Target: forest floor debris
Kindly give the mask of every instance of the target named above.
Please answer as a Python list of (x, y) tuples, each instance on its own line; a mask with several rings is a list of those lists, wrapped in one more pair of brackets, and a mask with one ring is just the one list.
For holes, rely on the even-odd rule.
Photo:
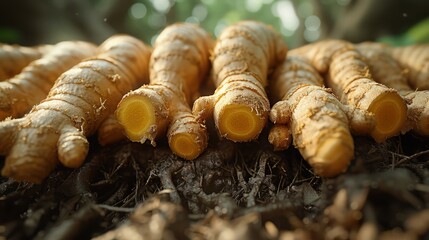
[(74, 170), (59, 166), (49, 178), (39, 185), (20, 183), (0, 177), (0, 239), (116, 239), (138, 239), (143, 236), (152, 239), (394, 239), (421, 239), (429, 237), (429, 144), (413, 134), (406, 134), (379, 144), (368, 138), (361, 137), (355, 138), (356, 146), (355, 158), (346, 173), (334, 178), (321, 178), (313, 174), (311, 168), (295, 149), (275, 153), (266, 141), (236, 144), (224, 140), (211, 145), (196, 161), (185, 161), (172, 154), (165, 142), (154, 148), (147, 144), (123, 143), (104, 148), (93, 144), (86, 163), (80, 168)]

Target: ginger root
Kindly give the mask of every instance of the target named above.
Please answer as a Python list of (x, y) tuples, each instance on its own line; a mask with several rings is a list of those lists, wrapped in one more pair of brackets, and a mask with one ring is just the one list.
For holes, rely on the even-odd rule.
[(172, 25), (164, 29), (155, 41), (154, 50), (150, 62), (150, 84), (144, 86), (125, 95), (119, 104), (116, 113), (119, 123), (124, 127), (126, 134), (130, 140), (143, 143), (148, 139), (155, 146), (155, 139), (164, 135), (166, 131), (170, 148), (176, 155), (189, 160), (196, 159), (206, 148), (208, 139), (206, 127), (199, 123), (191, 111), (191, 104), (198, 95), (199, 86), (206, 77), (210, 66), (209, 53), (212, 47), (212, 38), (201, 28), (192, 24), (181, 23)]
[(22, 69), (35, 60), (40, 58), (44, 54), (50, 51), (52, 46), (48, 45), (43, 45), (35, 47), (27, 47), (16, 45), (0, 44), (0, 81), (2, 81), (10, 78), (22, 71)]
[(101, 146), (105, 146), (122, 141), (127, 139), (126, 135), (125, 135), (123, 126), (119, 123), (115, 115), (116, 114), (112, 114), (104, 120), (100, 125), (97, 131), (97, 135), (98, 141)]
[(353, 139), (349, 130), (349, 122), (345, 108), (329, 90), (323, 87), (324, 83), (323, 79), (317, 71), (309, 62), (302, 58), (295, 56), (288, 56), (285, 62), (275, 70), (269, 87), (270, 97), (276, 103), (272, 108), (270, 114), (271, 121), (276, 124), (271, 128), (269, 135), (269, 140), (277, 151), (287, 148), (290, 137), (288, 135), (292, 134), (294, 145), (300, 152), (304, 159), (308, 161), (318, 175), (326, 177), (331, 177), (337, 175), (346, 169), (353, 157), (354, 153), (354, 146)]
[[(412, 130), (418, 134), (425, 136), (429, 136), (429, 90), (417, 91), (411, 86), (412, 82), (408, 81), (419, 74), (413, 74), (408, 70), (403, 68), (391, 55), (385, 46), (381, 47), (378, 43), (363, 43), (358, 45), (358, 49), (366, 59), (375, 80), (387, 86), (397, 90), (403, 97), (406, 100), (408, 108), (408, 115), (407, 122), (402, 130), (404, 132)], [(410, 48), (403, 47), (405, 49), (414, 49), (410, 47)]]
[(0, 122), (0, 155), (6, 155), (5, 163), (1, 173), (5, 176), (21, 181), (40, 183), (56, 166), (58, 159), (64, 166), (75, 168), (80, 166), (86, 157), (89, 143), (85, 137), (94, 133), (101, 122), (113, 112), (123, 95), (127, 92), (136, 87), (139, 78), (147, 78), (150, 49), (138, 40), (129, 36), (122, 35), (109, 38), (99, 47), (99, 53), (96, 57), (84, 60), (60, 76), (50, 91), (46, 99), (34, 107), (28, 114), (21, 118)]
[(408, 80), (412, 88), (419, 90), (429, 90), (429, 44), (421, 44), (419, 45), (415, 45), (399, 47), (389, 47), (386, 49), (391, 55), (408, 73)]
[(326, 82), (328, 87), (332, 88), (333, 92), (340, 100), (344, 104), (349, 108), (353, 115), (363, 113), (366, 115), (363, 119), (373, 118), (374, 124), (360, 123), (357, 121), (358, 117), (352, 117), (352, 129), (354, 133), (364, 135), (369, 134), (378, 142), (382, 142), (388, 138), (399, 134), (406, 121), (407, 115), (407, 107), (404, 100), (395, 89), (389, 88), (373, 80), (370, 70), (365, 58), (358, 52), (353, 44), (340, 40), (325, 40), (298, 48), (295, 53), (308, 59), (311, 63), (322, 75), (326, 75)]
[(217, 88), (213, 95), (201, 97), (194, 102), (193, 113), (203, 120), (213, 117), (216, 126), (220, 134), (228, 139), (241, 142), (250, 141), (257, 138), (264, 127), (268, 118), (270, 105), (264, 88), (267, 86), (267, 77), (271, 70), (285, 58), (287, 48), (279, 34), (270, 27), (261, 23), (250, 21), (243, 21), (228, 27), (221, 33), (215, 46), (212, 58), (213, 72), (213, 80)]
[(50, 51), (42, 57), (32, 62), (22, 70), (22, 72), (7, 80), (0, 82), (0, 120), (10, 117), (14, 118), (23, 116), (26, 113), (35, 105), (45, 98), (57, 78), (65, 71), (77, 64), (83, 59), (91, 56), (96, 53), (96, 48), (93, 44), (77, 41), (66, 41), (59, 43), (52, 47)]

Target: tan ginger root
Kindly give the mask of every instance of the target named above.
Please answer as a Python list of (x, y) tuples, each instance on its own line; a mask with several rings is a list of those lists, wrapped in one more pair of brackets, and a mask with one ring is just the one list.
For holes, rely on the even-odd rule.
[(400, 65), (408, 71), (409, 82), (414, 89), (421, 90), (429, 90), (429, 44), (419, 44), (421, 45), (416, 45), (397, 47), (390, 47), (387, 49), (390, 53), (394, 59), (398, 61)]
[(349, 130), (349, 122), (344, 107), (334, 95), (327, 89), (323, 87), (324, 83), (323, 79), (314, 67), (304, 59), (296, 56), (289, 56), (285, 62), (275, 70), (269, 86), (270, 98), (276, 103), (272, 108), (270, 114), (271, 121), (275, 123), (269, 134), (269, 141), (273, 144), (275, 149), (280, 150), (288, 147), (288, 144), (283, 141), (288, 138), (289, 128), (293, 138), (294, 144), (300, 152), (304, 159), (308, 161), (318, 175), (326, 177), (334, 176), (340, 173), (346, 169), (353, 157), (354, 153), (354, 146), (353, 139)]
[(429, 90), (429, 44), (422, 44), (406, 46), (400, 46), (396, 47), (381, 43), (373, 42), (365, 42), (358, 45), (360, 49), (383, 51), (383, 54), (388, 54), (397, 62), (407, 75), (408, 80), (408, 84), (414, 89), (421, 90)]
[(30, 113), (21, 118), (0, 122), (0, 155), (6, 155), (4, 166), (2, 170), (2, 175), (18, 180), (39, 183), (54, 169), (58, 160), (67, 167), (79, 167), (86, 157), (88, 150), (88, 143), (86, 136), (91, 135), (105, 118), (111, 114), (124, 94), (137, 86), (138, 78), (147, 78), (150, 50), (140, 41), (129, 36), (112, 36), (99, 47), (99, 53), (96, 57), (84, 60), (60, 76), (50, 91), (48, 97), (32, 109)]
[[(116, 114), (112, 114), (108, 117), (102, 122), (97, 130), (98, 143), (102, 146), (106, 146), (115, 143), (122, 141), (127, 139), (126, 135), (125, 135), (123, 126), (119, 123), (115, 115)], [(142, 83), (143, 84), (138, 84), (140, 85), (144, 84)]]
[(398, 62), (393, 59), (391, 55), (387, 52), (385, 48), (379, 48), (371, 43), (364, 43), (359, 45), (358, 44), (358, 49), (367, 60), (367, 62), (371, 70), (374, 80), (397, 90), (405, 99), (408, 105), (408, 116), (407, 123), (402, 131), (405, 132), (411, 129), (420, 135), (429, 136), (429, 90), (421, 91), (416, 91), (409, 85), (408, 76), (411, 72), (408, 71), (402, 68)]
[(51, 45), (43, 45), (35, 47), (27, 47), (16, 45), (0, 44), (0, 81), (11, 78), (20, 72), (25, 67), (33, 61), (40, 58), (43, 54), (47, 53), (51, 49)]
[(264, 88), (267, 86), (267, 76), (273, 68), (283, 60), (287, 51), (287, 47), (280, 36), (270, 27), (261, 23), (249, 21), (245, 21), (226, 27), (219, 37), (212, 56), (213, 74), (213, 79), (217, 88), (213, 95), (201, 97), (194, 102), (193, 113), (203, 120), (213, 117), (216, 126), (221, 136), (234, 141), (244, 142), (256, 139), (264, 127), (268, 118), (270, 105)]
[(209, 54), (212, 44), (210, 36), (201, 28), (192, 24), (179, 23), (171, 25), (163, 30), (156, 40), (150, 62), (150, 84), (129, 93), (119, 103), (116, 115), (119, 122), (124, 128), (127, 136), (130, 140), (143, 143), (148, 139), (155, 146), (155, 139), (164, 135), (166, 130), (170, 148), (174, 153), (183, 158), (190, 160), (194, 159), (206, 149), (208, 137), (205, 126), (200, 124), (192, 113), (190, 106), (197, 95), (200, 84), (206, 77), (210, 66)]
[[(404, 99), (400, 96), (396, 90), (387, 87), (373, 80), (366, 60), (356, 49), (353, 44), (340, 40), (326, 40), (301, 47), (295, 50), (296, 54), (307, 58), (311, 63), (321, 74), (326, 76), (326, 80), (327, 86), (331, 88), (340, 101), (348, 107), (351, 112), (349, 112), (353, 133), (363, 135), (369, 134), (378, 142), (382, 142), (388, 138), (399, 134), (406, 121), (407, 115), (407, 107)], [(374, 124), (367, 124), (367, 121), (360, 122), (356, 116), (361, 116), (363, 112), (365, 120), (372, 118)]]
[(45, 98), (57, 78), (64, 72), (78, 63), (83, 59), (96, 54), (96, 47), (90, 43), (75, 41), (65, 41), (53, 46), (51, 51), (41, 58), (32, 62), (17, 75), (7, 80), (0, 83), (0, 120), (10, 117), (14, 118), (23, 116), (26, 113), (35, 105)]

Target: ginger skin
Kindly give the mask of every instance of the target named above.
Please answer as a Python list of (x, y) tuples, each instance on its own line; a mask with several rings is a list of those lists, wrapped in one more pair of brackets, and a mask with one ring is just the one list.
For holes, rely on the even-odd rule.
[(0, 44), (0, 63), (1, 61), (0, 70), (0, 81), (2, 81), (10, 78), (21, 72), (24, 67), (25, 67), (35, 60), (41, 58), (43, 54), (49, 52), (52, 46), (48, 45), (43, 45), (35, 47), (27, 47), (16, 45)]
[[(370, 51), (382, 51), (384, 56), (386, 54), (390, 56), (403, 71), (406, 76), (408, 84), (412, 89), (421, 90), (429, 90), (429, 81), (426, 80), (429, 79), (429, 44), (421, 44), (405, 46), (389, 46), (391, 45), (375, 42), (364, 42), (357, 45), (360, 50)], [(393, 60), (388, 60), (389, 63)]]
[(122, 126), (117, 120), (115, 114), (112, 114), (108, 117), (102, 122), (97, 130), (97, 135), (98, 141), (101, 146), (105, 146), (122, 141), (127, 140), (127, 138), (124, 132), (124, 128)]
[(21, 118), (0, 122), (0, 137), (3, 141), (0, 145), (0, 155), (6, 155), (4, 167), (1, 175), (13, 178), (17, 180), (38, 183), (45, 179), (54, 168), (59, 160), (64, 166), (75, 168), (80, 166), (86, 158), (89, 143), (86, 137), (94, 133), (102, 121), (112, 113), (123, 95), (127, 92), (136, 87), (139, 78), (147, 78), (150, 49), (137, 39), (129, 36), (119, 35), (107, 39), (99, 48), (99, 55), (83, 61), (64, 73), (59, 77), (50, 91), (46, 99), (34, 107), (28, 114)]
[(150, 83), (125, 95), (119, 104), (116, 112), (116, 116), (120, 124), (124, 127), (127, 137), (132, 141), (144, 143), (148, 139), (154, 146), (156, 139), (165, 135), (166, 131), (169, 145), (173, 152), (184, 159), (193, 160), (203, 152), (207, 145), (208, 138), (206, 127), (198, 122), (196, 117), (191, 113), (191, 104), (198, 95), (199, 86), (206, 77), (210, 66), (209, 52), (212, 48), (213, 42), (208, 33), (196, 25), (183, 23), (177, 23), (164, 29), (155, 41), (154, 50), (150, 62)]
[(244, 142), (256, 139), (265, 126), (269, 113), (270, 105), (264, 88), (267, 86), (267, 77), (271, 70), (285, 58), (287, 47), (280, 36), (270, 27), (261, 23), (250, 21), (243, 21), (228, 27), (222, 32), (217, 41), (212, 56), (213, 73), (212, 77), (216, 87), (214, 95), (201, 97), (194, 102), (193, 113), (203, 120), (213, 117), (216, 126), (220, 135), (230, 140), (238, 142)]
[(22, 70), (22, 72), (7, 80), (0, 82), (0, 120), (10, 117), (14, 118), (23, 116), (35, 105), (45, 98), (57, 78), (65, 71), (77, 64), (83, 59), (91, 56), (96, 53), (96, 47), (92, 44), (84, 42), (74, 41), (67, 41), (59, 43), (52, 47), (50, 51), (42, 57), (32, 62)]
[(304, 159), (308, 161), (313, 168), (316, 174), (325, 177), (331, 177), (345, 171), (353, 157), (354, 153), (354, 146), (353, 139), (349, 130), (349, 122), (345, 108), (329, 90), (323, 87), (324, 82), (323, 79), (314, 67), (307, 61), (301, 57), (293, 56), (289, 56), (283, 64), (276, 69), (271, 79), (270, 86), (270, 99), (276, 103), (272, 108), (270, 115), (271, 120), (274, 124), (269, 133), (269, 140), (277, 151), (288, 147), (288, 134), (292, 136), (294, 145), (300, 152)]
[(416, 45), (397, 47), (388, 47), (387, 50), (390, 54), (408, 73), (408, 80), (410, 84), (413, 89), (422, 90), (429, 90), (429, 44), (419, 44), (421, 45)]
[[(348, 107), (353, 133), (361, 135), (371, 135), (373, 139), (379, 142), (383, 142), (388, 138), (400, 134), (407, 117), (407, 107), (404, 100), (395, 89), (389, 88), (373, 80), (370, 70), (365, 58), (358, 52), (353, 44), (340, 40), (325, 40), (298, 48), (294, 51), (296, 55), (304, 57), (310, 61), (322, 75), (326, 75), (326, 82), (328, 87), (332, 88), (333, 92), (339, 99), (344, 104)], [(360, 113), (364, 113), (362, 119), (373, 119), (373, 124), (359, 123), (357, 115), (363, 115)]]

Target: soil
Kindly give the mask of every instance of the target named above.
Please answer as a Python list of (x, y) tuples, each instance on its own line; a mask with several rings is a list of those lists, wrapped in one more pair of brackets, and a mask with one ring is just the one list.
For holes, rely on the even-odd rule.
[[(148, 145), (124, 142), (105, 147), (98, 146), (94, 138), (90, 140), (92, 148), (85, 164), (76, 170), (59, 167), (40, 185), (20, 183), (10, 179), (0, 178), (0, 239), (232, 239), (429, 239), (429, 141), (409, 133), (379, 144), (366, 137), (355, 137), (355, 158), (346, 173), (334, 178), (321, 178), (313, 174), (312, 170), (295, 149), (275, 153), (262, 135), (257, 142), (239, 144), (213, 138), (206, 152), (195, 161), (185, 161), (172, 154), (164, 142), (159, 142), (156, 148)], [(5, 159), (0, 159), (1, 166)]]

